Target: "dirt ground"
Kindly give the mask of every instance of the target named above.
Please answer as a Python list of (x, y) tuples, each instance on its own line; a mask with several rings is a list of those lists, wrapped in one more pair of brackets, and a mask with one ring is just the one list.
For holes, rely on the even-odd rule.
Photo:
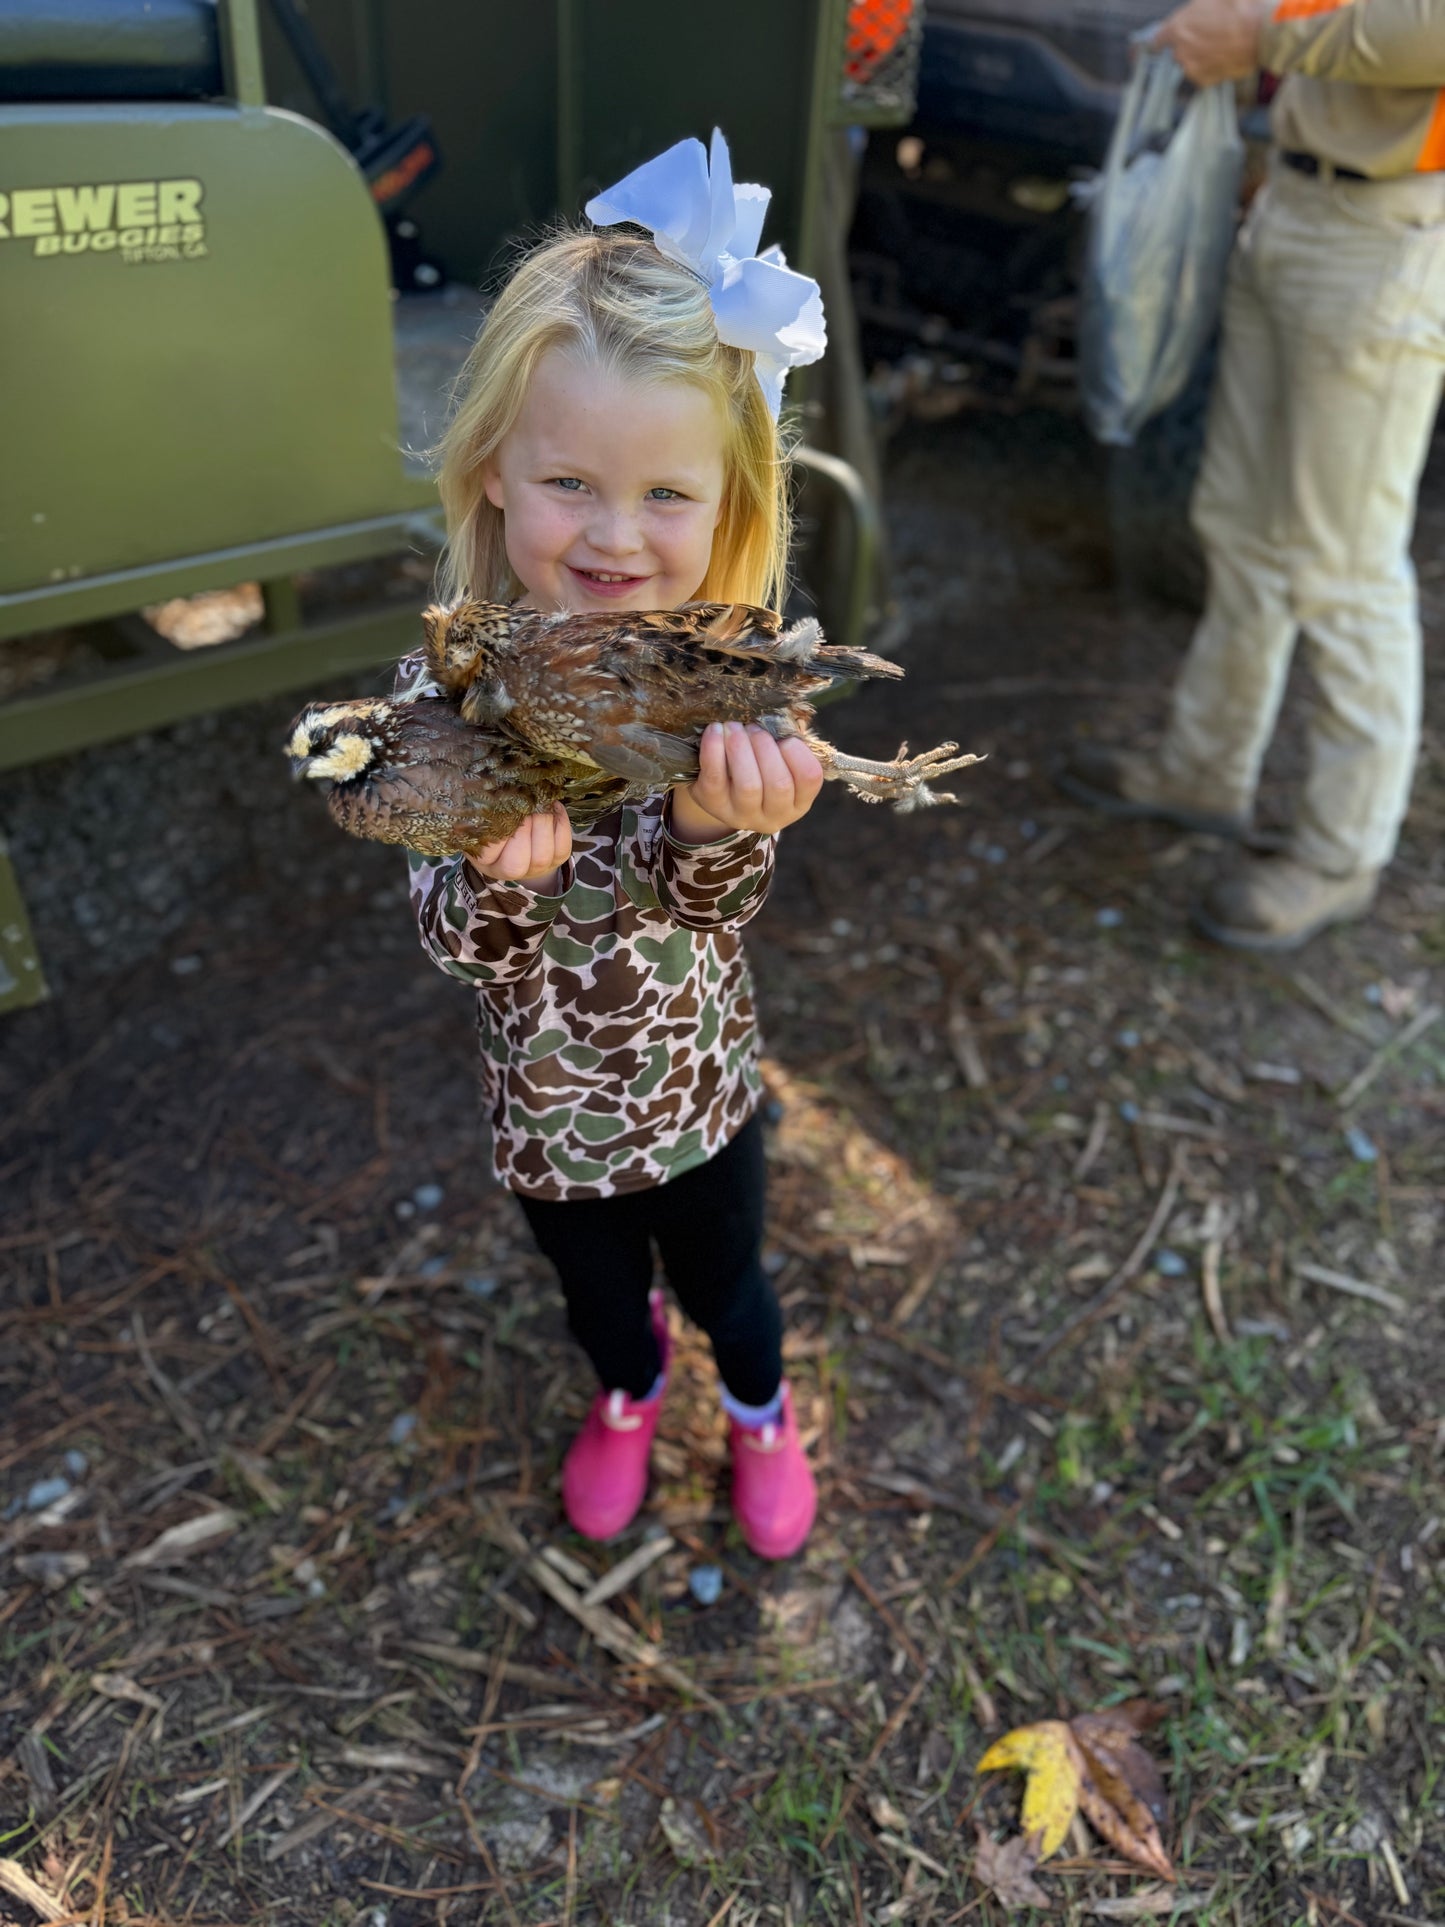
[[(1439, 1288), (1445, 1201), (1445, 948), (1445, 680), (1435, 655), (1425, 760), (1404, 845), (1375, 917), (1280, 963), (1222, 954), (1191, 935), (1187, 908), (1226, 852), (1203, 838), (1095, 821), (1051, 788), (1049, 762), (1071, 730), (1138, 738), (1156, 726), (1188, 617), (1114, 593), (1103, 566), (1099, 470), (1073, 428), (1046, 418), (968, 417), (904, 430), (889, 456), (899, 586), (913, 620), (904, 686), (869, 690), (828, 717), (838, 739), (866, 753), (955, 736), (990, 759), (960, 780), (962, 808), (902, 819), (831, 794), (791, 833), (752, 944), (771, 1059), (774, 1267), (823, 1508), (806, 1553), (780, 1568), (753, 1559), (728, 1522), (723, 1435), (706, 1350), (684, 1331), (644, 1515), (616, 1547), (586, 1546), (561, 1523), (556, 1471), (591, 1390), (551, 1282), (479, 1151), (467, 996), (416, 950), (394, 852), (341, 841), (274, 749), (291, 703), (260, 707), (10, 779), (0, 801), (60, 996), (0, 1031), (0, 1920), (753, 1927), (753, 1923), (1001, 1922), (1005, 1910), (973, 1875), (978, 1836), (1017, 1833), (1019, 1780), (974, 1769), (1002, 1729), (1147, 1694), (1159, 1703), (1176, 1889), (1130, 1867), (1081, 1825), (1038, 1877), (1061, 1920), (1176, 1918), (1222, 1927), (1418, 1927), (1445, 1914), (1445, 1306)], [(1445, 474), (1432, 476), (1419, 546), (1433, 641), (1444, 626)], [(1282, 824), (1298, 767), (1300, 686), (1264, 791), (1265, 824)]]

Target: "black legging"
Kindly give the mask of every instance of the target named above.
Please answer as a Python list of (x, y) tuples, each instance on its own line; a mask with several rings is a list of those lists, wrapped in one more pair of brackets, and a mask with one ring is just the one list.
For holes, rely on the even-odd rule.
[(775, 1396), (781, 1379), (781, 1311), (760, 1261), (765, 1195), (765, 1162), (760, 1118), (756, 1115), (714, 1158), (657, 1187), (599, 1200), (547, 1201), (518, 1196), (539, 1246), (558, 1271), (573, 1333), (591, 1360), (604, 1388), (644, 1397), (655, 1382), (661, 1363), (648, 1315), (655, 1240), (668, 1279), (685, 1313), (709, 1336), (723, 1384), (742, 1404), (765, 1405)]

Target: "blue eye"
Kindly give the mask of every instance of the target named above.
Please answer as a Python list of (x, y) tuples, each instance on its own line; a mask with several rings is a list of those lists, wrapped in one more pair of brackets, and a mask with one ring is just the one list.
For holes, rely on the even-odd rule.
[(557, 477), (552, 479), (552, 485), (569, 492), (575, 492), (582, 489), (585, 485), (578, 477)]
[(649, 491), (649, 499), (666, 500), (680, 500), (685, 499), (679, 490), (663, 486), (659, 486)]

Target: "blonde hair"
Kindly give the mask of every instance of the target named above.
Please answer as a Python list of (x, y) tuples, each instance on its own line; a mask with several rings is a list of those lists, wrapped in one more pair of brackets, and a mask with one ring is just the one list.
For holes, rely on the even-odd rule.
[(529, 252), (511, 276), (489, 312), (458, 380), (454, 414), (438, 446), (440, 495), (446, 512), (448, 539), (440, 570), (442, 593), (508, 601), (521, 591), (506, 556), (502, 514), (485, 495), (484, 468), (517, 419), (533, 370), (548, 351), (563, 347), (627, 378), (685, 380), (715, 398), (725, 423), (723, 505), (699, 599), (737, 601), (780, 607), (785, 596), (790, 530), (785, 452), (754, 372), (754, 355), (719, 342), (707, 289), (690, 272), (666, 259), (650, 240), (630, 232), (563, 232)]

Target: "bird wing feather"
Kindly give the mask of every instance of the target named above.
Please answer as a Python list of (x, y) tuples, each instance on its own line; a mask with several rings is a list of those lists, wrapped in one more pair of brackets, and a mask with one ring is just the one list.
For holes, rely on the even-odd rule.
[(591, 739), (588, 751), (600, 768), (630, 781), (653, 787), (694, 779), (698, 772), (698, 742), (642, 722), (629, 722)]

